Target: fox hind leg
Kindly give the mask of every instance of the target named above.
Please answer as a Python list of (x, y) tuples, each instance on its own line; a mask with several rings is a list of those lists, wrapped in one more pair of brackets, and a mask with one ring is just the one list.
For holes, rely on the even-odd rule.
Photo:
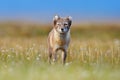
[(48, 60), (48, 61), (51, 65), (52, 54), (52, 50), (49, 48)]

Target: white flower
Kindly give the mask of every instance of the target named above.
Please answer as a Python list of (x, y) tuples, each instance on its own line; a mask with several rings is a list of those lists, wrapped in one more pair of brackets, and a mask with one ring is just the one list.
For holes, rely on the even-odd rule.
[(36, 60), (39, 61), (40, 59), (41, 58), (37, 57)]
[(8, 55), (9, 59), (11, 56), (12, 55)]
[(114, 40), (114, 44), (119, 46), (120, 44), (120, 40), (116, 39)]
[(2, 49), (1, 52), (4, 53), (6, 51)]
[(27, 60), (30, 60), (30, 57), (27, 57)]
[(38, 56), (41, 57), (40, 53)]

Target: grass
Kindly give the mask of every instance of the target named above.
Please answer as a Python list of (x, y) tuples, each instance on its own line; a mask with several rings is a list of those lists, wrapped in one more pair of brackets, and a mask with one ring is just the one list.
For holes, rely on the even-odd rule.
[[(58, 55), (58, 60), (56, 64), (52, 64), (52, 65), (48, 64), (47, 59), (47, 53), (48, 53), (47, 49), (47, 45), (46, 41), (48, 32), (49, 32), (50, 28), (46, 27), (45, 28), (41, 27), (37, 27), (40, 25), (33, 25), (29, 27), (28, 27), (18, 26), (20, 25), (21, 24), (16, 25), (10, 24), (1, 24), (0, 29), (1, 33), (0, 34), (0, 80), (59, 80), (63, 79), (68, 80), (113, 80), (120, 80), (120, 75), (119, 77), (120, 71), (120, 38), (119, 33), (120, 35), (120, 30), (119, 26), (115, 26), (114, 28), (110, 26), (100, 27), (88, 27), (90, 26), (82, 27), (73, 27), (71, 31), (72, 37), (71, 43), (68, 50), (68, 54), (66, 66), (65, 64), (64, 66), (61, 64), (60, 51)], [(6, 26), (7, 27), (2, 27), (2, 26)], [(19, 27), (19, 29), (15, 26)]]

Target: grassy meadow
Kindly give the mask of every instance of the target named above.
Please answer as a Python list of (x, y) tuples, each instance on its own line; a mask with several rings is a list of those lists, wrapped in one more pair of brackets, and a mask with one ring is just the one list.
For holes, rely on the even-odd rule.
[(28, 23), (8, 22), (4, 22), (0, 23), (0, 80), (63, 80), (114, 80), (120, 80), (120, 25), (118, 24), (87, 24), (73, 25), (71, 28), (71, 42), (68, 50), (67, 63), (63, 66), (61, 62), (60, 52), (58, 52), (58, 59), (57, 63), (53, 64), (48, 64), (47, 55), (48, 57), (47, 44), (47, 36), (49, 32), (52, 27), (51, 25), (44, 25)]

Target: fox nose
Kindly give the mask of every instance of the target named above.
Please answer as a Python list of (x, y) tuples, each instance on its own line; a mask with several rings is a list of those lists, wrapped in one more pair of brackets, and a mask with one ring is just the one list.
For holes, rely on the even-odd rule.
[(63, 29), (62, 27), (61, 31), (65, 30)]

